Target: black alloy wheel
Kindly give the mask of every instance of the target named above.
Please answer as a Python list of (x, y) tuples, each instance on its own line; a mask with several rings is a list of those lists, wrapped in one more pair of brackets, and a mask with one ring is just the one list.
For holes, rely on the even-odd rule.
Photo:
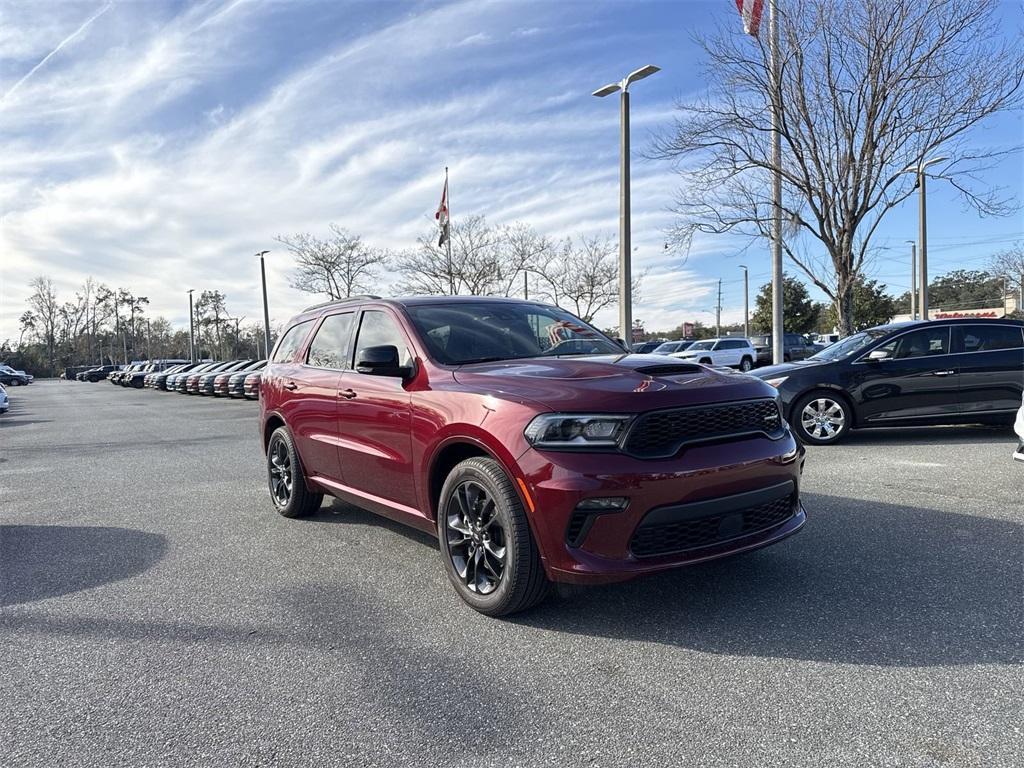
[(457, 574), (469, 591), (484, 595), (491, 594), (498, 586), (505, 572), (505, 559), (507, 554), (506, 535), (498, 517), (494, 499), (490, 497), (486, 488), (476, 481), (469, 480), (462, 483), (456, 488), (449, 501), (445, 517), (449, 551)]
[(293, 518), (308, 515), (320, 507), (324, 495), (310, 491), (306, 485), (301, 463), (290, 434), (286, 427), (280, 427), (274, 431), (268, 444), (267, 453), (268, 484), (272, 501), (276, 509), (282, 516)]
[(490, 458), (475, 457), (463, 461), (451, 471), (441, 491), (438, 515), (438, 529), (440, 548), (446, 571), (459, 596), (475, 610), (490, 616), (501, 616), (524, 610), (536, 604), (546, 596), (549, 587), (521, 500), (511, 481), (498, 462)]

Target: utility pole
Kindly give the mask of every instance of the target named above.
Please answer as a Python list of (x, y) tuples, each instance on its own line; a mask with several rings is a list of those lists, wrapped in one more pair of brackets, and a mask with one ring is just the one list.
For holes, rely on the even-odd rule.
[(772, 336), (773, 364), (778, 365), (784, 363), (784, 344), (782, 238), (781, 115), (781, 105), (779, 30), (778, 0), (769, 0), (770, 54), (772, 101), (771, 121), (772, 135), (772, 164), (774, 171), (772, 178)]
[(929, 165), (949, 160), (944, 156), (929, 159), (915, 166), (909, 166), (902, 171), (916, 173), (916, 183), (919, 193), (919, 234), (918, 273), (920, 282), (918, 307), (922, 320), (930, 320), (928, 293), (927, 248), (926, 191), (926, 170)]
[(270, 357), (270, 333), (269, 312), (267, 296), (264, 257), (269, 251), (265, 250), (258, 253), (260, 261), (264, 317), (265, 345), (265, 357), (268, 361)]
[(917, 319), (917, 304), (916, 297), (917, 287), (916, 266), (917, 262), (916, 251), (916, 242), (912, 240), (905, 241), (910, 243), (912, 248), (911, 255), (911, 273), (910, 296), (910, 312), (912, 321)]
[(193, 297), (194, 288), (187, 291), (189, 298), (189, 305), (190, 327), (189, 339), (190, 345), (190, 363), (196, 363), (194, 332)]
[(718, 299), (716, 307), (716, 338), (721, 336), (720, 325), (720, 320), (722, 304), (722, 292), (721, 288), (722, 282), (721, 277), (718, 281)]
[(749, 338), (750, 334), (749, 321), (749, 273), (747, 265), (739, 265), (740, 268), (744, 270), (744, 336)]

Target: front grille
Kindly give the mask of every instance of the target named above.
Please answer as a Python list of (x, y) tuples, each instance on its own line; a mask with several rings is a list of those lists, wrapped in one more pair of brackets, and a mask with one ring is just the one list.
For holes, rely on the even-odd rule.
[(626, 452), (642, 458), (661, 458), (672, 456), (686, 443), (733, 437), (759, 432), (774, 436), (782, 431), (782, 419), (776, 402), (770, 399), (716, 405), (700, 406), (649, 412), (640, 416), (627, 434), (624, 447)]
[(788, 495), (778, 499), (753, 506), (744, 510), (690, 520), (654, 525), (640, 525), (633, 534), (630, 547), (635, 557), (649, 557), (669, 554), (712, 545), (732, 539), (765, 531), (788, 520), (795, 512), (794, 498)]

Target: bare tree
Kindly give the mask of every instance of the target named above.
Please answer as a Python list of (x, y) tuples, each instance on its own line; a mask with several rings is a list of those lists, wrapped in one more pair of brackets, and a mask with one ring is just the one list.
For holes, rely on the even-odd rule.
[(1005, 277), (1007, 282), (1007, 288), (1021, 293), (1022, 306), (1017, 309), (1024, 309), (1024, 281), (1024, 242), (1018, 242), (1013, 246), (994, 255), (990, 262), (988, 271), (993, 274)]
[(403, 277), (398, 288), (403, 292), (428, 295), (446, 295), (450, 293), (450, 285), (454, 285), (456, 295), (507, 295), (511, 290), (516, 269), (506, 263), (505, 232), (489, 225), (484, 216), (467, 216), (453, 223), (450, 230), (451, 242), (451, 259), (449, 264), (446, 245), (438, 245), (435, 231), (420, 238), (417, 247), (397, 254), (395, 261), (396, 270)]
[(308, 233), (275, 237), (276, 241), (285, 246), (295, 256), (297, 268), (291, 282), (292, 287), (305, 292), (324, 295), (331, 299), (347, 298), (355, 294), (369, 292), (380, 271), (388, 263), (388, 256), (384, 251), (367, 246), (359, 237), (332, 223), (329, 236), (324, 240)]
[(571, 311), (583, 320), (590, 322), (598, 311), (617, 302), (618, 298), (618, 274), (617, 243), (613, 238), (596, 236), (582, 236), (577, 241), (567, 238), (561, 243), (554, 257), (541, 266), (538, 271), (543, 287), (540, 294), (553, 303)]
[[(977, 173), (1008, 150), (976, 146), (967, 132), (987, 117), (1019, 105), (1024, 74), (1024, 46), (1008, 41), (1001, 29), (996, 0), (792, 0), (780, 5), (781, 73), (776, 84), (771, 76), (767, 46), (740, 33), (738, 23), (701, 39), (711, 90), (701, 99), (681, 105), (673, 131), (656, 142), (655, 155), (674, 159), (684, 182), (677, 200), (681, 219), (677, 235), (686, 245), (695, 233), (739, 232), (755, 238), (768, 236), (771, 215), (770, 178), (778, 170), (783, 182), (783, 212), (791, 232), (784, 245), (786, 253), (836, 305), (840, 333), (852, 331), (852, 290), (870, 252), (871, 239), (886, 214), (913, 193), (915, 178), (904, 170), (939, 152), (951, 158), (936, 172), (959, 189), (969, 204), (986, 214), (1004, 214), (1013, 209), (997, 190), (970, 187)], [(783, 158), (777, 170), (771, 160), (770, 105), (780, 110)]]
[(29, 284), (33, 291), (28, 300), (29, 307), (34, 318), (34, 330), (46, 348), (48, 365), (53, 369), (55, 360), (55, 350), (57, 342), (58, 323), (60, 319), (60, 305), (51, 279), (41, 276), (33, 279)]

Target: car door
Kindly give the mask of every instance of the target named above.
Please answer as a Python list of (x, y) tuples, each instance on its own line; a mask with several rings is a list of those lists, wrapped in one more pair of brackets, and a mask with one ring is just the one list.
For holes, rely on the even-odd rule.
[(738, 366), (740, 362), (741, 354), (739, 347), (742, 345), (736, 340), (723, 340), (716, 343), (715, 348), (712, 355), (714, 364), (720, 366)]
[(960, 411), (965, 414), (992, 415), (1015, 412), (1020, 406), (1024, 384), (1024, 328), (1015, 325), (994, 323), (980, 324), (955, 326), (953, 342), (960, 368), (959, 387)]
[[(390, 506), (397, 505), (412, 511), (417, 509), (412, 456), (411, 417), (411, 397), (401, 377), (359, 373), (353, 366), (342, 375), (338, 428), (339, 454), (346, 485), (371, 500), (382, 500)], [(361, 315), (354, 348), (356, 365), (360, 359), (360, 352), (370, 347), (393, 346), (397, 348), (401, 364), (412, 367), (411, 344), (396, 316), (389, 309), (365, 309)]]
[[(854, 373), (850, 392), (857, 403), (859, 418), (865, 422), (881, 422), (905, 419), (911, 420), (956, 415), (959, 411), (959, 373), (955, 358), (951, 351), (951, 334), (949, 325), (931, 325), (903, 333), (882, 343), (853, 363)], [(870, 359), (872, 353), (886, 353), (883, 359)]]
[(339, 457), (338, 420), (341, 379), (351, 357), (350, 348), (355, 316), (354, 310), (325, 315), (315, 329), (306, 349), (301, 351), (285, 385), (293, 394), (287, 400), (285, 418), (290, 427), (307, 475), (322, 477), (338, 483), (344, 482)]

